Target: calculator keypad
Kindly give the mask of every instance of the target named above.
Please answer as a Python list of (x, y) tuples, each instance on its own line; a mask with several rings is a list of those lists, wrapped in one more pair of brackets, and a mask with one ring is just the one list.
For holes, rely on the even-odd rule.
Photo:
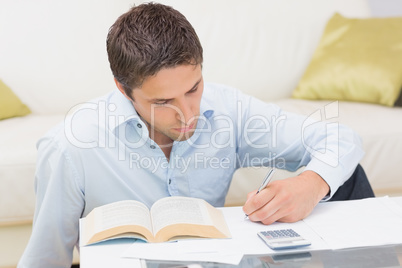
[(261, 231), (257, 233), (260, 238), (270, 247), (273, 249), (281, 249), (302, 247), (311, 245), (311, 242), (305, 239), (292, 229), (283, 229), (279, 230)]
[(265, 231), (260, 232), (263, 233), (267, 239), (274, 239), (290, 237), (299, 237), (300, 235), (293, 230), (291, 229), (283, 229), (283, 230)]

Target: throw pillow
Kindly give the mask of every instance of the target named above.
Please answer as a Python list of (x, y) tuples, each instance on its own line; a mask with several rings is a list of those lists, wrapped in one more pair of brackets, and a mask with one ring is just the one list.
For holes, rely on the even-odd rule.
[(9, 87), (0, 80), (0, 120), (3, 119), (19, 116), (23, 116), (28, 114), (31, 112), (29, 108), (24, 104), (21, 101), (12, 91)]
[(318, 46), (308, 67), (293, 94), (294, 98), (340, 100), (375, 103), (389, 106), (393, 106), (399, 95), (402, 84), (402, 17), (392, 18), (351, 19), (335, 14), (328, 23)]

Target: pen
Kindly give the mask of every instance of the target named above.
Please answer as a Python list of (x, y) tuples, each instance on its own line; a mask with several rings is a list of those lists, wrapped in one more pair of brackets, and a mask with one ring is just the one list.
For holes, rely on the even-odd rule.
[(273, 175), (275, 170), (273, 167), (267, 174), (264, 179), (258, 190), (256, 194), (257, 194), (266, 187), (272, 178)]
[[(266, 175), (257, 192), (255, 193), (257, 194), (264, 189), (268, 185), (272, 178), (275, 170), (273, 167)], [(245, 214), (245, 219), (249, 217), (247, 216), (249, 215)]]

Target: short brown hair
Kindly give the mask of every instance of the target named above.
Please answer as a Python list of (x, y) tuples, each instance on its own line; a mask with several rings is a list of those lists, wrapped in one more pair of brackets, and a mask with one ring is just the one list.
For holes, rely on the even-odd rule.
[(203, 59), (203, 50), (197, 35), (194, 29), (185, 17), (179, 12), (171, 7), (155, 3), (148, 3), (133, 7), (130, 10), (119, 17), (109, 30), (107, 38), (107, 50), (110, 67), (115, 78), (123, 87), (127, 95), (130, 96), (133, 89), (141, 86), (144, 80), (148, 77), (154, 75), (163, 68), (169, 68), (185, 64), (198, 65), (202, 65)]

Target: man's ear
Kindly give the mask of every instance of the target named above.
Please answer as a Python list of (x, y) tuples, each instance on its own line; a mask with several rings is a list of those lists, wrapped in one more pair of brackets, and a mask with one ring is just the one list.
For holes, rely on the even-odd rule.
[(114, 79), (115, 83), (120, 92), (128, 99), (131, 101), (132, 101), (132, 98), (128, 96), (127, 95), (123, 87), (120, 82), (119, 83), (115, 77)]

